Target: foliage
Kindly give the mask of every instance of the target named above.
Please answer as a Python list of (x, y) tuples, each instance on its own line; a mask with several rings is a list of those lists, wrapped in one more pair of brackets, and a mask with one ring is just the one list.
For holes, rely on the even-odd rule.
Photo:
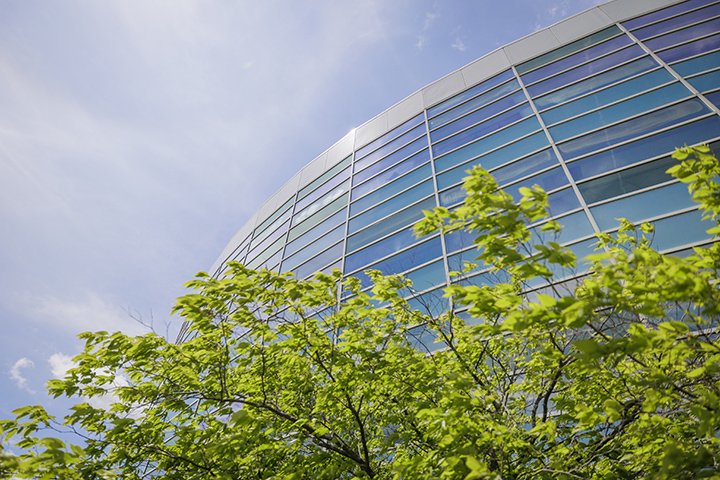
[[(561, 227), (546, 220), (547, 195), (538, 188), (522, 189), (519, 203), (499, 188), (491, 176), (477, 166), (466, 180), (467, 200), (453, 212), (439, 207), (416, 226), (418, 234), (464, 230), (476, 237), (477, 264), (489, 269), (484, 285), (457, 283), (445, 290), (455, 308), (437, 318), (411, 308), (405, 297), (412, 291), (410, 281), (373, 272), (371, 292), (337, 272), (307, 281), (231, 262), (221, 279), (202, 274), (186, 285), (195, 291), (179, 299), (175, 310), (188, 323), (184, 341), (172, 344), (156, 334), (133, 337), (108, 332), (82, 333), (86, 346), (65, 378), (48, 383), (50, 394), (81, 399), (63, 420), (54, 419), (40, 405), (16, 409), (16, 419), (0, 422), (6, 449), (0, 468), (20, 478), (94, 479), (99, 478), (264, 478), (281, 479), (386, 478), (507, 479), (556, 478), (716, 478), (720, 456), (720, 347), (718, 340), (720, 244), (696, 250), (683, 257), (662, 255), (651, 248), (652, 226), (635, 228), (624, 220), (616, 235), (599, 235), (597, 251), (583, 264), (569, 250), (550, 240)], [(674, 155), (683, 161), (670, 172), (688, 185), (717, 234), (720, 211), (719, 165), (706, 147), (681, 149)], [(82, 446), (47, 436), (47, 430), (67, 429), (83, 437)], [(109, 408), (101, 408), (90, 400), (109, 395), (115, 400)], [(338, 303), (339, 291), (351, 297)], [(467, 316), (453, 313), (468, 306)]]

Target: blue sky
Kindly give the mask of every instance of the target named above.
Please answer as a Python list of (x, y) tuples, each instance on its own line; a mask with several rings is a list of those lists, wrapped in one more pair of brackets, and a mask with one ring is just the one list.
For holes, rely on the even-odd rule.
[(153, 323), (157, 330), (175, 332), (178, 320), (168, 317), (175, 298), (183, 293), (182, 283), (212, 264), (230, 238), (255, 210), (301, 167), (349, 131), (421, 87), (504, 44), (597, 4), (597, 0), (443, 0), (352, 0), (252, 1), (146, 0), (70, 1), (4, 0), (0, 17), (0, 362), (0, 418), (21, 404), (48, 402), (42, 388), (47, 380), (62, 373), (81, 346), (74, 336), (81, 331), (105, 329), (139, 333), (145, 329), (134, 318)]

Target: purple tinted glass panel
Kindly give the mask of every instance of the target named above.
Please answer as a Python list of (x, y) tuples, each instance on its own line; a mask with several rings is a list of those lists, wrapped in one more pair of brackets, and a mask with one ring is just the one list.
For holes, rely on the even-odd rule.
[(707, 35), (720, 31), (720, 20), (716, 19), (711, 21), (700, 24), (649, 40), (644, 43), (653, 50), (658, 50), (662, 48), (672, 46)]
[[(506, 97), (494, 104), (491, 103), (520, 88), (519, 84), (515, 79), (492, 90), (480, 95), (465, 103), (434, 118), (429, 120), (429, 127), (432, 129), (450, 122), (468, 113), (476, 110), (487, 105), (488, 106), (479, 110), (486, 117), (493, 114), (487, 112), (498, 112), (512, 105), (519, 103), (519, 101), (508, 103), (507, 99), (517, 97), (523, 93), (519, 92), (510, 97)], [(477, 114), (473, 114), (472, 117), (477, 117)], [(474, 122), (464, 123), (467, 125)], [(496, 105), (500, 103), (500, 108)]]
[(395, 137), (403, 133), (407, 130), (422, 122), (425, 119), (422, 113), (409, 120), (385, 134), (363, 147), (357, 150), (356, 155), (359, 158), (374, 150)]
[(622, 23), (625, 27), (631, 30), (653, 22), (655, 22), (676, 14), (684, 12), (688, 10), (706, 5), (711, 3), (716, 0), (689, 0), (689, 1), (647, 14)]
[(665, 33), (687, 25), (708, 19), (708, 18), (720, 15), (720, 4), (716, 4), (708, 7), (693, 11), (667, 20), (659, 23), (635, 30), (633, 34), (641, 40)]
[(720, 34), (710, 36), (673, 48), (668, 49), (658, 53), (657, 54), (662, 60), (668, 63), (687, 58), (703, 53), (711, 51), (720, 48)]
[(625, 35), (621, 35), (605, 42), (574, 54), (553, 63), (530, 72), (522, 76), (525, 83), (529, 84), (545, 78), (563, 70), (593, 59), (617, 49), (630, 44), (631, 42), (630, 38)]
[(430, 159), (429, 150), (426, 148), (408, 158), (404, 158), (416, 148), (422, 147), (423, 143), (423, 139), (416, 140), (416, 142), (385, 158), (363, 170), (355, 174), (353, 178), (353, 183), (356, 184), (360, 183), (391, 166), (400, 162), (405, 163), (410, 162), (416, 165), (426, 162)]
[(506, 71), (453, 97), (427, 109), (429, 118), (430, 117), (455, 106), (486, 91), (493, 87), (498, 85), (513, 77), (513, 74), (511, 70), (506, 70)]
[(400, 177), (422, 163), (428, 160), (421, 155), (416, 155), (403, 162), (387, 170), (372, 178), (366, 182), (359, 185), (352, 190), (352, 201), (375, 189)]

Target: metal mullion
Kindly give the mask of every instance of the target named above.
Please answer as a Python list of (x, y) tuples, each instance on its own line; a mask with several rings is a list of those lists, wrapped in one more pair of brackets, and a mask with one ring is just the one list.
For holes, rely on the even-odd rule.
[(647, 115), (692, 99), (695, 97), (691, 92), (687, 96), (671, 102), (630, 116), (581, 133), (575, 135), (561, 140), (556, 143), (563, 144), (601, 131), (605, 129), (619, 125), (625, 122), (637, 119)]
[[(631, 95), (614, 101), (583, 112), (567, 118), (553, 124), (549, 124), (547, 128), (552, 128), (554, 127), (582, 117), (588, 114), (600, 111), (608, 107), (613, 106), (659, 89), (673, 84), (677, 82), (677, 80), (673, 79), (665, 83), (657, 85), (645, 90), (635, 93)], [(595, 95), (597, 92), (593, 92)]]
[(663, 60), (653, 51), (624, 27), (618, 23), (617, 25), (652, 58), (663, 67), (667, 69), (670, 74), (677, 79), (696, 96), (712, 111), (716, 114), (720, 116), (720, 109), (711, 102), (703, 95), (683, 77), (680, 75)]
[[(554, 73), (549, 76), (540, 79), (526, 85), (526, 87), (531, 87), (538, 84), (550, 79), (554, 78), (558, 76), (569, 72), (577, 68), (588, 64), (623, 50), (633, 45), (632, 41), (626, 45), (610, 51), (603, 54), (603, 55), (592, 58), (573, 66), (564, 69), (560, 71)], [(594, 44), (593, 47), (601, 44)]]
[(581, 206), (588, 218), (595, 233), (600, 233), (598, 225), (591, 213), (585, 201), (578, 188), (576, 183), (567, 166), (562, 155), (548, 129), (538, 111), (522, 80), (518, 74), (516, 68), (512, 66), (513, 71), (517, 78), (523, 90), (530, 105), (534, 112), (541, 127), (563, 170), (572, 188), (578, 199)]
[(720, 70), (720, 66), (715, 66), (717, 67), (711, 67), (710, 69), (695, 73), (691, 75), (684, 77), (687, 79), (693, 79), (706, 74), (715, 72), (719, 70)]
[[(436, 208), (441, 206), (437, 179), (437, 175), (434, 158), (432, 142), (430, 134), (429, 122), (427, 112), (427, 108), (423, 110), (424, 119), (426, 126), (426, 132), (430, 158), (431, 171), (433, 182), (433, 186)], [(450, 284), (449, 269), (447, 255), (447, 250), (444, 232), (440, 231), (440, 236), (441, 250), (445, 275), (445, 284), (447, 288)], [(451, 299), (449, 305), (451, 311), (453, 307)]]
[[(429, 132), (433, 132), (445, 127), (456, 121), (471, 115), (477, 112), (482, 109), (490, 106), (515, 94), (519, 92), (521, 88), (518, 88), (502, 96), (492, 100), (458, 116), (439, 125), (437, 125), (431, 128), (428, 120), (427, 128)], [(494, 114), (487, 119), (497, 116), (497, 115), (517, 106), (517, 104), (506, 109), (501, 112)], [(461, 104), (457, 106), (464, 105)]]
[[(349, 233), (349, 220), (353, 183), (355, 172), (355, 159), (357, 151), (357, 140), (356, 129), (353, 133), (353, 138), (352, 153), (350, 159), (350, 179), (348, 197), (348, 202), (346, 206), (345, 225), (343, 237), (342, 241), (343, 245), (341, 253), (340, 265), (340, 269), (343, 279), (347, 276), (345, 270), (345, 262), (347, 255), (347, 244)], [(337, 288), (336, 299), (337, 297), (338, 311), (339, 311), (342, 298), (343, 287), (344, 281), (341, 281)]]

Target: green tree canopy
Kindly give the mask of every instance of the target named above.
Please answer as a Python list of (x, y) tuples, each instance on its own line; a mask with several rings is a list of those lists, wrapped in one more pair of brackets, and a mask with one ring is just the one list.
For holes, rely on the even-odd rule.
[[(599, 236), (596, 253), (580, 262), (570, 250), (553, 241), (561, 226), (547, 219), (547, 195), (539, 188), (522, 189), (519, 203), (501, 189), (487, 172), (475, 167), (466, 181), (467, 200), (456, 210), (437, 208), (415, 227), (418, 234), (464, 230), (475, 236), (477, 260), (456, 278), (481, 266), (488, 269), (485, 285), (455, 284), (444, 291), (454, 307), (438, 316), (413, 308), (406, 298), (412, 293), (411, 281), (370, 271), (374, 286), (365, 292), (358, 281), (335, 272), (308, 280), (231, 263), (219, 279), (202, 274), (186, 285), (194, 291), (179, 299), (175, 310), (186, 323), (186, 336), (176, 343), (153, 333), (136, 337), (106, 332), (82, 333), (86, 346), (65, 378), (48, 383), (49, 393), (79, 400), (64, 419), (52, 418), (41, 405), (16, 409), (16, 419), (1, 421), (0, 472), (20, 478), (97, 479), (101, 478), (230, 479), (442, 478), (453, 479), (720, 478), (720, 346), (718, 339), (720, 243), (680, 256), (663, 255), (652, 248), (652, 227), (623, 221), (617, 234)], [(716, 235), (720, 233), (720, 166), (707, 147), (680, 149), (675, 155), (681, 162), (669, 172), (687, 184)], [(83, 440), (72, 446), (54, 430), (69, 431)], [(112, 398), (110, 408), (100, 408), (92, 399)]]

